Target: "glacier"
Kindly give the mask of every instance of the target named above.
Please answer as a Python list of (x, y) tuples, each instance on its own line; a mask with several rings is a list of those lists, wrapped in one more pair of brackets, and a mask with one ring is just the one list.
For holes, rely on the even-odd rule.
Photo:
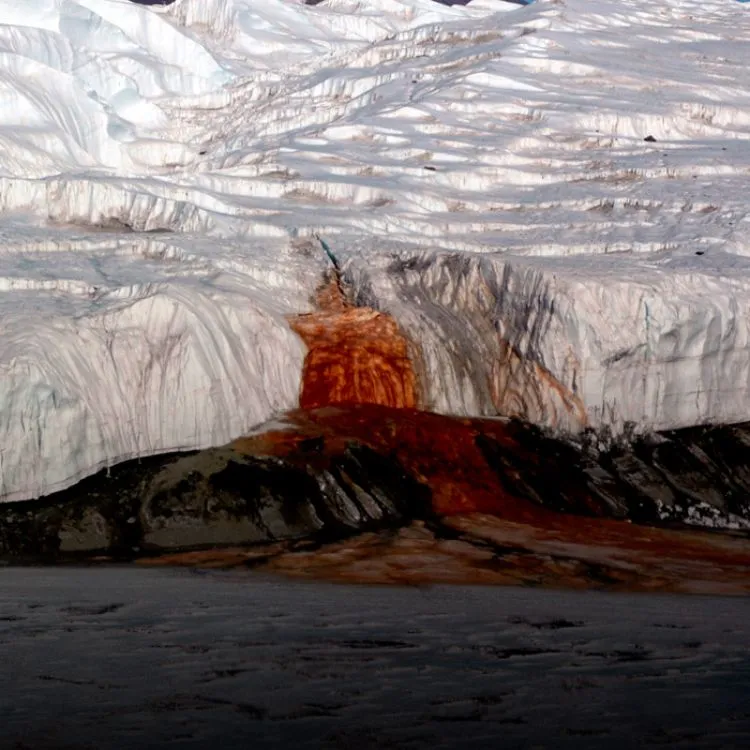
[(154, 453), (220, 445), (297, 404), (306, 346), (290, 326), (290, 317), (314, 310), (314, 296), (335, 259), (350, 301), (391, 315), (410, 342), (424, 409), (457, 415), (514, 416), (557, 430), (654, 430), (750, 420), (750, 214), (746, 195), (750, 165), (750, 29), (747, 5), (726, 0), (601, 0), (539, 0), (527, 6), (496, 0), (449, 6), (426, 0), (327, 0), (311, 6), (297, 0), (185, 0), (145, 6), (122, 0), (0, 0), (0, 501), (24, 500), (61, 489), (108, 465)]

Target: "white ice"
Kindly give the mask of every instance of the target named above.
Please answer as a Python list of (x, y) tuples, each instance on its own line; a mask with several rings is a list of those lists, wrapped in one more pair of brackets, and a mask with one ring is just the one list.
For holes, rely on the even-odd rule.
[(750, 213), (747, 203), (750, 147), (750, 7), (728, 0), (541, 0), (527, 7), (491, 0), (448, 8), (428, 0), (327, 0), (312, 7), (293, 0), (178, 0), (169, 7), (144, 7), (122, 0), (0, 0), (0, 499), (17, 501), (62, 488), (103, 466), (149, 453), (221, 443), (296, 404), (305, 346), (289, 328), (287, 316), (307, 310), (327, 263), (314, 235), (332, 247), (355, 299), (392, 313), (414, 344), (428, 408), (448, 413), (515, 414), (566, 430), (588, 425), (649, 429), (750, 419)]

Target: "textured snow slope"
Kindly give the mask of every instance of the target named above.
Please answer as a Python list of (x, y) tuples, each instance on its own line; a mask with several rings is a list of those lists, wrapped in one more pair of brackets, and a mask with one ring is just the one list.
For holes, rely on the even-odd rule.
[(448, 7), (426, 0), (328, 0), (314, 7), (290, 0), (178, 0), (168, 7), (144, 7), (122, 0), (0, 0), (0, 315), (0, 498), (18, 499), (57, 489), (107, 463), (150, 452), (223, 442), (297, 400), (304, 348), (284, 316), (305, 311), (328, 261), (311, 236), (322, 236), (339, 259), (355, 299), (392, 313), (413, 343), (427, 408), (458, 413), (515, 414), (560, 427), (636, 422), (640, 428), (750, 419), (750, 218), (745, 194), (750, 166), (750, 25), (747, 6), (722, 0), (638, 1), (541, 0), (527, 8), (495, 0)]

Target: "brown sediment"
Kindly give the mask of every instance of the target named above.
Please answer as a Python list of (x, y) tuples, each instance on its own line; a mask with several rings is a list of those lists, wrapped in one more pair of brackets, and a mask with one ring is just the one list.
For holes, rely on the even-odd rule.
[(518, 526), (494, 517), (464, 516), (447, 518), (447, 524), (465, 532), (459, 539), (440, 539), (418, 522), (390, 538), (368, 534), (313, 551), (287, 552), (268, 559), (265, 569), (300, 578), (311, 578), (352, 583), (390, 583), (414, 585), (439, 583), (489, 584), (596, 589), (740, 595), (750, 593), (750, 554), (738, 542), (721, 548), (709, 537), (683, 538), (688, 533), (661, 529), (651, 541), (649, 553), (644, 553), (637, 541), (632, 545), (629, 535), (605, 534), (603, 539), (596, 528), (585, 544), (578, 544), (552, 530), (529, 525)]
[(337, 279), (332, 279), (319, 293), (317, 299), (318, 311), (294, 317), (290, 322), (292, 328), (304, 341), (309, 349), (304, 363), (299, 405), (305, 410), (335, 404), (356, 403), (408, 408), (415, 408), (418, 404), (416, 375), (409, 357), (408, 344), (392, 317), (367, 307), (351, 307), (341, 293)]
[[(640, 527), (622, 522), (595, 519), (582, 524), (577, 534), (567, 525), (556, 528), (516, 523), (481, 514), (446, 517), (437, 528), (420, 520), (391, 534), (368, 533), (322, 546), (297, 549), (290, 542), (254, 552), (237, 548), (173, 554), (141, 561), (150, 565), (178, 565), (214, 568), (235, 568), (251, 564), (253, 568), (300, 578), (349, 583), (420, 585), (441, 583), (534, 586), (538, 587), (738, 595), (750, 594), (750, 550), (746, 541), (696, 532)], [(457, 532), (455, 536), (446, 535), (446, 529)]]
[[(322, 462), (355, 441), (396, 459), (405, 470), (430, 488), (438, 533), (420, 520), (392, 535), (368, 534), (313, 550), (280, 553), (267, 561), (268, 569), (297, 576), (353, 582), (394, 583), (465, 582), (712, 593), (750, 593), (750, 540), (697, 530), (658, 528), (605, 517), (606, 510), (573, 470), (566, 455), (555, 457), (524, 442), (528, 427), (502, 420), (452, 418), (418, 411), (359, 406), (296, 412), (287, 416), (289, 429), (235, 441), (233, 447), (242, 452), (283, 457), (308, 463)], [(514, 488), (512, 473), (521, 471), (527, 480), (535, 473), (546, 475), (586, 515), (558, 512), (540, 504)], [(512, 460), (503, 467), (491, 466), (478, 444), (488, 438)]]
[[(417, 371), (410, 357), (409, 343), (392, 317), (368, 307), (353, 307), (346, 299), (337, 276), (333, 276), (316, 294), (316, 312), (295, 316), (290, 321), (291, 328), (303, 339), (308, 348), (303, 370), (300, 394), (300, 408), (311, 409), (336, 404), (371, 404), (402, 408), (415, 408), (420, 405)], [(568, 430), (578, 430), (588, 424), (587, 409), (579, 396), (538, 363), (523, 356), (501, 337), (498, 341), (499, 355), (492, 367), (490, 386), (493, 403), (499, 415)]]
[(552, 427), (575, 431), (588, 425), (587, 410), (581, 398), (557, 379), (544, 367), (518, 353), (508, 342), (501, 338), (499, 342), (500, 355), (492, 367), (491, 390), (493, 401), (498, 414)]
[(162, 554), (155, 556), (139, 558), (137, 562), (142, 565), (151, 566), (173, 566), (196, 567), (207, 569), (224, 569), (245, 566), (271, 559), (290, 550), (291, 545), (286, 542), (278, 542), (253, 547), (231, 546), (209, 549), (193, 550)]
[[(507, 422), (482, 419), (453, 419), (415, 410), (418, 405), (418, 385), (407, 342), (393, 318), (370, 308), (350, 306), (343, 293), (338, 275), (332, 276), (316, 295), (317, 312), (294, 317), (290, 324), (308, 346), (301, 383), (300, 410), (288, 416), (298, 436), (322, 434), (341, 447), (348, 440), (355, 440), (381, 452), (392, 453), (414, 477), (430, 485), (435, 511), (440, 514), (487, 512), (518, 518), (529, 517), (539, 508), (513, 493), (490, 467), (477, 444), (477, 436), (483, 433), (515, 455), (523, 454), (526, 468), (533, 470), (545, 464), (513, 438), (514, 429)], [(550, 421), (560, 425), (580, 427), (587, 421), (583, 403), (536, 363), (528, 363), (501, 340), (503, 354), (494, 372), (492, 389), (497, 408), (503, 413), (527, 417), (534, 421)], [(265, 450), (260, 443), (272, 446), (271, 453), (294, 454), (295, 440), (285, 449), (289, 436), (269, 434), (235, 442), (233, 447), (253, 453)], [(534, 411), (530, 414), (518, 412), (517, 396)], [(329, 412), (320, 408), (338, 405), (351, 408)], [(589, 498), (581, 498), (596, 513), (600, 508)]]
[[(233, 449), (253, 455), (274, 455), (305, 462), (325, 461), (325, 455), (342, 451), (348, 442), (361, 443), (380, 453), (393, 456), (407, 472), (431, 488), (435, 513), (442, 515), (478, 512), (489, 513), (518, 520), (531, 520), (549, 511), (508, 489), (478, 446), (477, 438), (482, 435), (490, 437), (497, 445), (523, 462), (527, 471), (549, 471), (558, 468), (563, 473), (555, 479), (562, 486), (570, 484), (565, 474), (566, 466), (556, 466), (546, 457), (525, 446), (518, 438), (524, 428), (516, 423), (498, 419), (456, 418), (410, 409), (395, 409), (367, 404), (292, 412), (285, 416), (291, 428), (286, 431), (275, 431), (237, 440), (231, 444)], [(316, 458), (301, 448), (312, 439), (322, 439), (326, 448)], [(570, 485), (570, 495), (577, 494), (596, 513), (598, 505), (578, 488)]]

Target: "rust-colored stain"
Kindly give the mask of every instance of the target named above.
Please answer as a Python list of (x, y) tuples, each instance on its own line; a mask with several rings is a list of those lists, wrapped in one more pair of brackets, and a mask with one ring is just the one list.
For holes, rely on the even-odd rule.
[(500, 356), (493, 366), (490, 384), (493, 402), (499, 414), (531, 422), (574, 431), (588, 425), (588, 417), (586, 408), (580, 397), (554, 377), (548, 370), (535, 361), (522, 357), (508, 342), (501, 338), (499, 342)]
[[(713, 593), (750, 593), (750, 542), (702, 531), (656, 528), (603, 517), (605, 511), (583, 485), (569, 478), (566, 466), (522, 442), (523, 426), (506, 420), (454, 418), (413, 410), (363, 405), (292, 412), (286, 416), (288, 428), (237, 440), (232, 445), (236, 450), (254, 455), (274, 455), (305, 464), (325, 463), (353, 440), (397, 459), (407, 472), (430, 487), (434, 511), (443, 519), (439, 522), (461, 536), (452, 540), (433, 535), (420, 521), (394, 535), (365, 534), (318, 549), (282, 552), (269, 558), (266, 567), (289, 575), (377, 583), (462, 582)], [(510, 455), (523, 458), (524, 471), (551, 473), (556, 483), (593, 515), (584, 516), (554, 511), (512, 491), (476, 445), (479, 436), (488, 436)], [(312, 455), (305, 447), (313, 438), (322, 447)], [(514, 552), (497, 556), (486, 543)]]
[[(515, 423), (497, 419), (456, 418), (410, 409), (397, 409), (364, 404), (341, 408), (333, 407), (288, 413), (286, 418), (294, 429), (241, 438), (231, 444), (234, 449), (253, 455), (277, 455), (304, 462), (325, 461), (325, 456), (312, 457), (299, 450), (299, 443), (309, 438), (324, 437), (328, 455), (344, 449), (347, 442), (354, 441), (364, 444), (385, 455), (393, 455), (411, 475), (430, 486), (435, 511), (442, 515), (477, 512), (493, 514), (517, 520), (531, 520), (550, 511), (510, 492), (501, 482), (496, 472), (489, 465), (475, 441), (480, 434), (488, 435), (510, 452), (523, 456), (530, 470), (550, 470), (544, 458), (520, 444), (516, 437), (521, 428)], [(562, 474), (558, 482), (564, 486), (569, 480)], [(578, 491), (572, 486), (571, 493)]]
[(296, 577), (317, 578), (345, 582), (415, 584), (442, 583), (464, 583), (691, 593), (750, 594), (750, 551), (747, 544), (737, 539), (719, 540), (707, 534), (632, 526), (623, 522), (583, 523), (579, 535), (570, 535), (570, 527), (549, 528), (531, 524), (517, 524), (490, 516), (474, 514), (444, 518), (444, 525), (462, 533), (456, 540), (434, 535), (424, 522), (417, 522), (389, 537), (370, 533), (315, 550), (289, 551), (269, 558), (265, 568)]
[(539, 586), (550, 588), (599, 589), (733, 595), (750, 594), (750, 550), (746, 541), (698, 532), (640, 527), (622, 522), (585, 519), (576, 533), (571, 525), (551, 527), (509, 521), (488, 515), (470, 514), (442, 518), (442, 527), (458, 532), (457, 539), (435, 534), (423, 520), (386, 535), (370, 532), (320, 547), (289, 542), (252, 549), (234, 548), (186, 552), (139, 560), (141, 564), (215, 568), (252, 567), (296, 577), (354, 583), (415, 585), (441, 583)]
[(300, 398), (300, 408), (309, 409), (335, 404), (372, 404), (395, 407), (412, 408), (417, 406), (417, 381), (409, 355), (407, 342), (392, 317), (366, 307), (351, 307), (344, 299), (334, 279), (322, 289), (317, 298), (319, 311), (294, 317), (290, 322), (292, 328), (304, 341), (308, 348), (303, 370)]

